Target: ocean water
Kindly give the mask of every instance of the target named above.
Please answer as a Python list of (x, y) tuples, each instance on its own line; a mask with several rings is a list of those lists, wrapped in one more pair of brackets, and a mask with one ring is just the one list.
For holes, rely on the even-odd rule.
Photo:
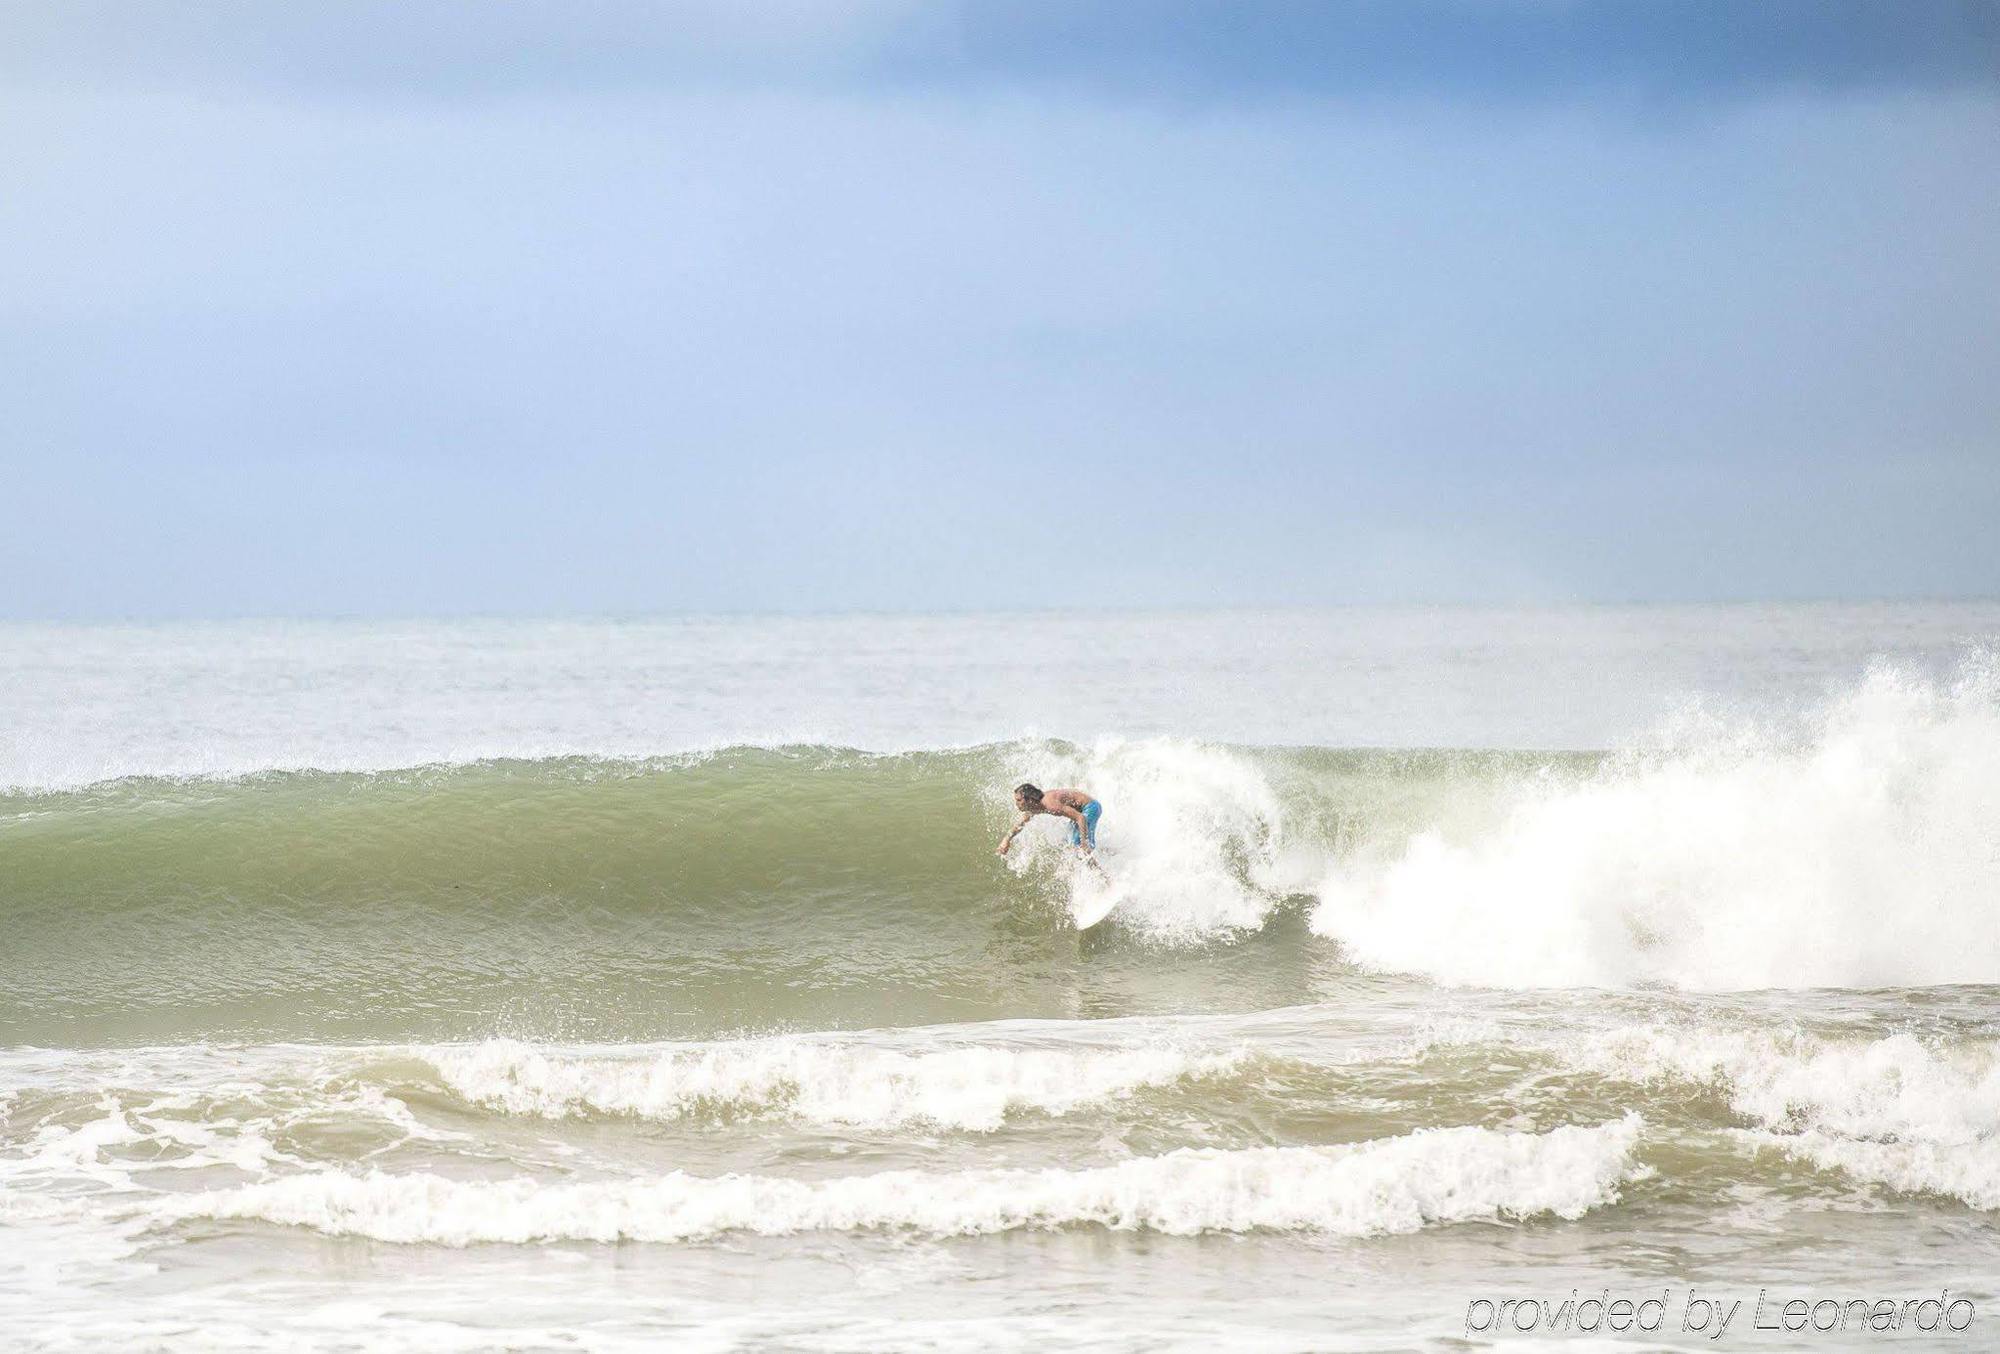
[[(0, 1344), (35, 1349), (1244, 1349), (1993, 1347), (2000, 1318), (2000, 604), (1771, 607), (0, 627)], [(1103, 877), (1080, 870), (1046, 819), (999, 859), (1012, 784), (1084, 786), (1103, 801)], [(1601, 1318), (1614, 1300), (1659, 1299), (1660, 1328), (1615, 1334)], [(1108, 889), (1111, 919), (1079, 934), (1069, 909)], [(1694, 1325), (1709, 1301), (1741, 1302), (1725, 1332)]]

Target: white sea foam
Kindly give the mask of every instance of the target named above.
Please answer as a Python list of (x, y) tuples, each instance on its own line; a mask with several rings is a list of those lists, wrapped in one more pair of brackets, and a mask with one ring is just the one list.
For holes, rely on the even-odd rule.
[(698, 1113), (777, 1116), (819, 1124), (884, 1127), (918, 1123), (976, 1131), (995, 1131), (1009, 1115), (1027, 1112), (1061, 1115), (1149, 1087), (1228, 1073), (1246, 1056), (1240, 1049), (1201, 1052), (1165, 1045), (1118, 1048), (1016, 1048), (994, 1045), (903, 1051), (791, 1035), (763, 1039), (578, 1052), (504, 1040), (415, 1050), (464, 1099), (513, 1113), (560, 1117), (594, 1111), (670, 1120)]
[(1323, 881), (1312, 925), (1362, 964), (1460, 983), (1510, 987), (1665, 984), (1711, 990), (1820, 986), (1864, 987), (2000, 981), (2000, 929), (1990, 924), (1993, 899), (2000, 894), (2000, 684), (1990, 666), (1976, 665), (1946, 687), (1881, 669), (1823, 713), (1810, 737), (1790, 742), (1747, 728), (1711, 729), (1660, 754), (1621, 761), (1581, 785), (1526, 788), (1501, 826), (1463, 841), (1432, 832), (1344, 863)]
[(556, 1184), (533, 1178), (472, 1182), (428, 1174), (314, 1172), (163, 1201), (154, 1206), (162, 1223), (187, 1218), (254, 1219), (394, 1242), (458, 1245), (566, 1240), (677, 1242), (737, 1231), (774, 1235), (820, 1230), (901, 1229), (937, 1237), (1086, 1224), (1186, 1235), (1257, 1230), (1313, 1231), (1353, 1236), (1415, 1231), (1429, 1224), (1551, 1215), (1572, 1219), (1616, 1199), (1622, 1185), (1642, 1173), (1631, 1157), (1643, 1124), (1630, 1116), (1594, 1126), (1559, 1128), (1540, 1135), (1470, 1127), (1429, 1130), (1352, 1146), (1177, 1151), (1090, 1169), (901, 1171), (817, 1181), (754, 1175), (699, 1177), (677, 1172), (657, 1178)]
[(2000, 1143), (1990, 1138), (1969, 1143), (1945, 1143), (1919, 1140), (1883, 1142), (1858, 1140), (1812, 1131), (1794, 1135), (1763, 1134), (1757, 1140), (1796, 1158), (1906, 1193), (1942, 1194), (1982, 1210), (2000, 1209)]
[(465, 1135), (423, 1123), (403, 1100), (354, 1076), (350, 1068), (374, 1061), (374, 1056), (287, 1045), (235, 1048), (199, 1045), (113, 1051), (20, 1049), (0, 1051), (0, 1079), (12, 1082), (19, 1118), (0, 1113), (0, 1197), (55, 1199), (132, 1191), (162, 1173), (231, 1173), (246, 1177), (309, 1165), (297, 1146), (301, 1137), (326, 1141), (329, 1131), (345, 1151), (375, 1153), (406, 1143), (450, 1144)]
[(1643, 1085), (1673, 1078), (1711, 1085), (1725, 1095), (1732, 1110), (1755, 1124), (1750, 1140), (1807, 1161), (1900, 1190), (1948, 1194), (1981, 1209), (2000, 1208), (2000, 1050), (1989, 1040), (1935, 1047), (1903, 1032), (1874, 1040), (1826, 1040), (1799, 1033), (1745, 1032), (1649, 1024), (1583, 1041), (1570, 1048), (1571, 1061), (1596, 1072)]

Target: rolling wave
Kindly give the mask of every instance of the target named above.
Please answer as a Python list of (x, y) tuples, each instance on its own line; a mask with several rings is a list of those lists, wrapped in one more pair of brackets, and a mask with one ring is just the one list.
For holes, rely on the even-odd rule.
[(676, 1172), (652, 1179), (560, 1184), (529, 1178), (467, 1182), (429, 1173), (315, 1172), (155, 1203), (162, 1222), (196, 1218), (260, 1220), (385, 1241), (456, 1246), (565, 1240), (679, 1242), (736, 1232), (778, 1236), (805, 1231), (897, 1230), (938, 1237), (1084, 1225), (1186, 1236), (1212, 1232), (1311, 1231), (1351, 1237), (1411, 1232), (1432, 1224), (1549, 1215), (1573, 1219), (1618, 1197), (1620, 1186), (1643, 1173), (1631, 1157), (1642, 1123), (1632, 1115), (1592, 1127), (1567, 1126), (1540, 1135), (1470, 1127), (1422, 1130), (1397, 1138), (1340, 1147), (1280, 1147), (1232, 1150), (1188, 1149), (1081, 1170), (895, 1171), (817, 1181), (750, 1175), (702, 1177)]
[(1946, 1195), (1978, 1209), (2000, 1209), (2000, 1046), (1990, 1038), (1927, 1042), (1905, 1031), (1876, 1038), (1825, 1038), (1799, 1031), (1739, 1030), (1647, 1024), (1607, 1033), (1568, 1048), (1568, 1062), (1582, 1070), (1639, 1085), (1690, 1084), (1717, 1089), (1743, 1124), (1743, 1138), (1753, 1146), (1902, 1192)]

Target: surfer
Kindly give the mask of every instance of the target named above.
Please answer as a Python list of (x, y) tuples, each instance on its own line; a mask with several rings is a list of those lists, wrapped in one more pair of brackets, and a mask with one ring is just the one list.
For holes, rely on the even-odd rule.
[(1031, 783), (1025, 782), (1015, 788), (1014, 801), (1022, 816), (1000, 841), (995, 854), (1006, 855), (1014, 838), (1034, 816), (1044, 813), (1070, 819), (1070, 842), (1094, 865), (1095, 829), (1103, 807), (1092, 795), (1079, 789), (1056, 789), (1045, 792)]

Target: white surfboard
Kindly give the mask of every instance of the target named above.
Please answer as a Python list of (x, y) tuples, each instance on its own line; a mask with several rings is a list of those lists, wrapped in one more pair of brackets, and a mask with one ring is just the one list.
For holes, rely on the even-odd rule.
[(1103, 921), (1121, 903), (1123, 895), (1100, 874), (1095, 877), (1078, 881), (1072, 890), (1070, 905), (1072, 920), (1079, 931), (1086, 930)]

